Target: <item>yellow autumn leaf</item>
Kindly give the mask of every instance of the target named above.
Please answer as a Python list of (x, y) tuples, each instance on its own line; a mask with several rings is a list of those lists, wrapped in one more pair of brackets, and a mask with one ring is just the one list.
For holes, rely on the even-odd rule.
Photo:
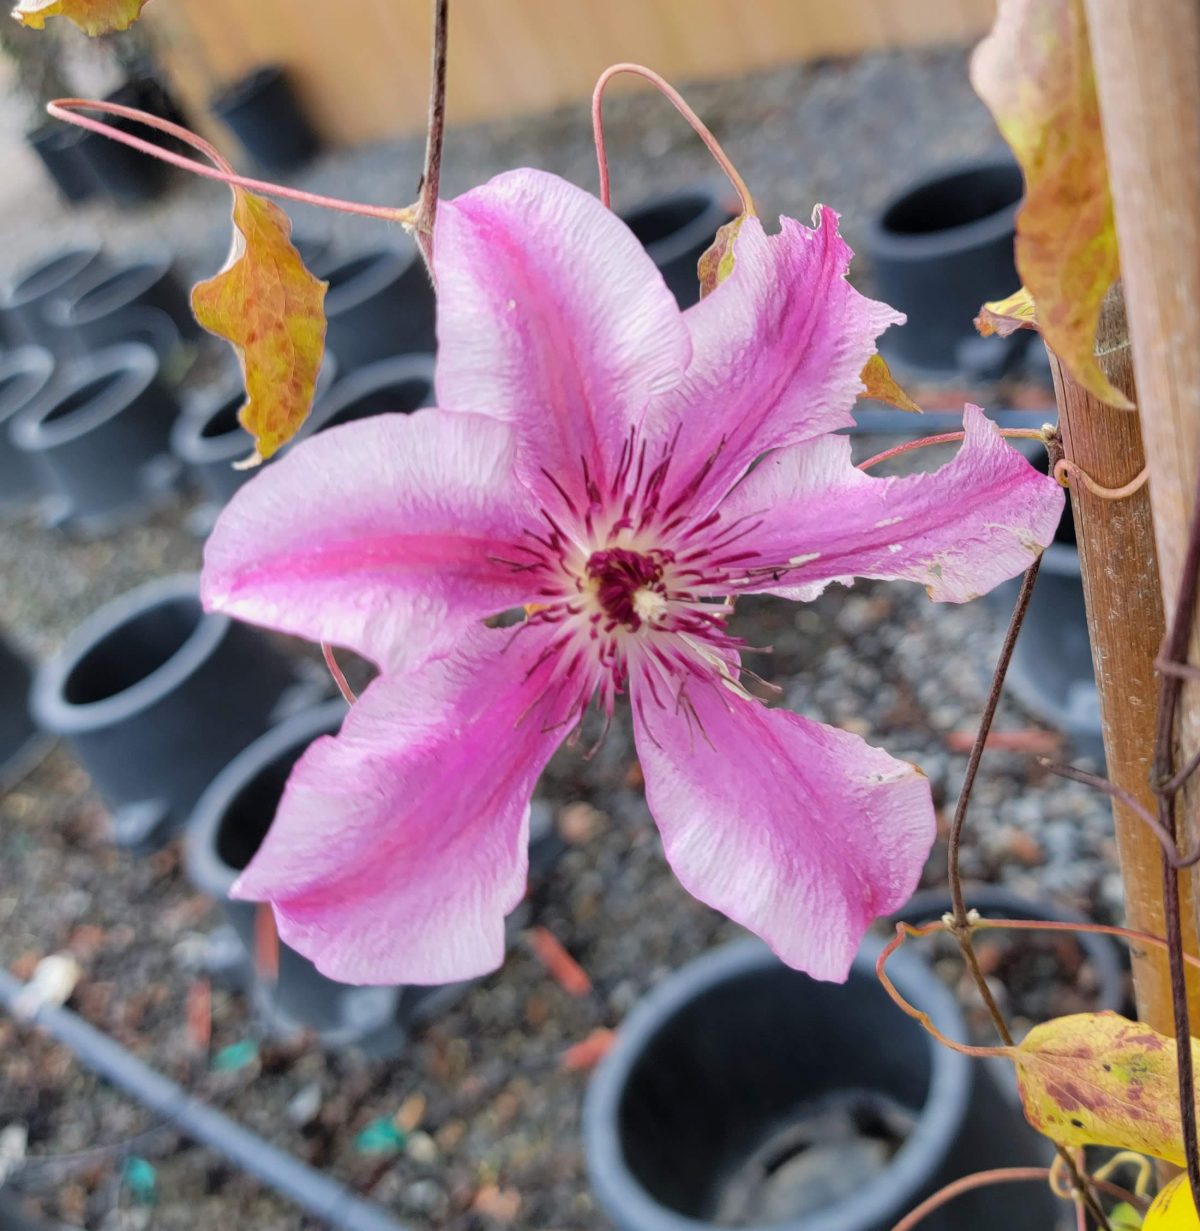
[(1080, 383), (1109, 405), (1130, 409), (1131, 402), (1107, 380), (1095, 358), (1094, 344), (1101, 303), (1120, 271), (1108, 174), (1082, 0), (1001, 0), (992, 33), (978, 45), (971, 62), (971, 79), (1023, 169), (1027, 193), (1016, 220), (1016, 265), (1036, 306), (1038, 324), (1046, 341)]
[(888, 403), (902, 410), (914, 413), (922, 413), (921, 409), (895, 380), (882, 356), (876, 353), (867, 362), (861, 374), (864, 389), (858, 396)]
[(1200, 1223), (1186, 1174), (1181, 1174), (1165, 1186), (1158, 1194), (1147, 1213), (1142, 1224), (1142, 1231), (1200, 1231)]
[(718, 228), (712, 244), (700, 257), (697, 268), (700, 285), (700, 297), (704, 298), (731, 274), (734, 266), (734, 244), (743, 223), (748, 215), (744, 213)]
[(11, 15), (22, 24), (35, 29), (43, 29), (47, 18), (57, 16), (66, 17), (91, 37), (128, 29), (138, 18), (148, 0), (19, 0)]
[[(1008, 1052), (1016, 1067), (1020, 1095), (1029, 1123), (1055, 1141), (1068, 1146), (1094, 1144), (1136, 1151), (1179, 1164), (1184, 1162), (1174, 1040), (1111, 1011), (1064, 1016), (1034, 1027), (1020, 1044)], [(1192, 1039), (1193, 1054), (1200, 1065), (1200, 1045)]]
[(215, 277), (197, 285), (192, 292), (192, 310), (202, 326), (229, 341), (237, 349), (245, 378), (247, 401), (239, 413), (239, 421), (255, 438), (256, 450), (246, 464), (251, 466), (271, 456), (297, 432), (309, 414), (323, 356), (326, 327), (323, 304), (328, 284), (313, 277), (290, 241), (291, 223), (282, 209), (263, 198), (234, 187), (234, 244), (227, 264)]
[(1026, 287), (1022, 287), (1005, 299), (984, 303), (974, 323), (981, 336), (998, 335), (1006, 338), (1019, 328), (1038, 329), (1036, 308), (1032, 297)]

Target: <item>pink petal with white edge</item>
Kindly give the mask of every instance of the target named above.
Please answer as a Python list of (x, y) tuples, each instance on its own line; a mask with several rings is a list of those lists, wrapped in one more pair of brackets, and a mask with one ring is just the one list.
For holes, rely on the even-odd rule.
[(671, 463), (672, 484), (684, 486), (711, 457), (713, 465), (703, 484), (709, 509), (764, 451), (809, 439), (851, 423), (864, 365), (875, 350), (877, 337), (891, 324), (904, 321), (903, 315), (856, 292), (845, 278), (853, 254), (838, 232), (838, 214), (823, 205), (814, 212), (815, 229), (784, 216), (779, 235), (767, 236), (758, 218), (747, 218), (735, 239), (733, 273), (710, 294), (683, 315), (691, 335), (694, 358), (683, 386), (654, 405), (647, 417), (647, 436), (661, 443), (680, 433)]
[(749, 517), (745, 546), (761, 554), (748, 565), (754, 572), (746, 589), (811, 600), (831, 581), (850, 582), (855, 576), (923, 582), (935, 601), (966, 602), (1028, 568), (1052, 539), (1063, 510), (1064, 493), (1058, 482), (1036, 471), (1001, 435), (978, 407), (967, 406), (964, 417), (967, 437), (955, 458), (935, 472), (888, 478), (873, 477), (852, 465), (850, 439), (834, 435), (783, 450), (763, 461), (721, 506), (722, 518)]
[(530, 799), (538, 775), (567, 732), (536, 701), (554, 664), (535, 665), (547, 642), (544, 630), (472, 630), (453, 654), (408, 675), (378, 677), (351, 709), (339, 735), (316, 740), (294, 769), (266, 841), (234, 887), (232, 896), (272, 902), (281, 938), (332, 977), (346, 982), (435, 984), (474, 977), (496, 968), (504, 958), (504, 920), (525, 894)]
[(515, 479), (512, 429), (486, 416), (452, 414), (430, 409), (407, 415), (383, 415), (324, 431), (269, 465), (238, 492), (221, 515), (205, 549), (202, 594), (206, 607), (267, 627), (357, 650), (387, 670), (412, 666), (449, 649), (465, 625), (526, 601), (529, 578), (504, 560), (522, 560), (512, 549), (528, 520), (529, 492)]
[(677, 384), (690, 358), (690, 343), (681, 312), (656, 267), (627, 226), (592, 195), (550, 174), (519, 169), (438, 207), (435, 242), (438, 295), (438, 404), (449, 408), (496, 415), (515, 423), (521, 435), (523, 474), (538, 484), (544, 467), (577, 499), (583, 494), (583, 463), (603, 489), (652, 396)]
[(849, 733), (738, 696), (720, 684), (691, 681), (681, 706), (658, 707), (646, 687), (639, 687), (634, 706), (637, 748), (645, 778), (648, 804), (662, 834), (666, 857), (681, 882), (693, 895), (761, 936), (785, 963), (821, 979), (843, 981), (866, 929), (874, 919), (899, 908), (914, 891), (937, 829), (929, 786), (920, 771)]

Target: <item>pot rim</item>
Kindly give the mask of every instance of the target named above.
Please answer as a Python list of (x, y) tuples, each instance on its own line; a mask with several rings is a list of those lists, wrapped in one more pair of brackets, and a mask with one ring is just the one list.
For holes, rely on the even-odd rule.
[[(80, 361), (65, 381), (49, 387), (37, 401), (25, 407), (12, 423), (12, 438), (19, 448), (35, 453), (48, 451), (78, 439), (121, 414), (152, 386), (159, 373), (160, 363), (156, 352), (145, 343), (127, 342), (103, 348)], [(59, 423), (47, 420), (64, 399), (107, 377), (116, 378), (109, 386)]]
[(969, 222), (932, 231), (913, 234), (898, 232), (885, 225), (885, 218), (900, 205), (940, 184), (981, 172), (997, 172), (1021, 177), (1020, 168), (1014, 160), (997, 155), (949, 164), (910, 185), (902, 192), (891, 197), (871, 218), (864, 248), (873, 258), (894, 261), (924, 260), (931, 257), (950, 256), (997, 241), (1014, 230), (1016, 213), (1024, 199), (1020, 196), (1011, 203)]
[[(141, 296), (170, 276), (173, 269), (173, 261), (166, 253), (147, 255), (137, 260), (109, 269), (102, 269), (75, 293), (54, 303), (46, 313), (57, 326), (68, 328), (91, 324), (110, 315), (129, 310)], [(98, 305), (85, 306), (85, 300), (93, 294), (105, 290), (109, 296)], [(126, 292), (121, 298), (113, 299), (113, 282)]]
[[(603, 1206), (621, 1231), (713, 1231), (713, 1224), (686, 1216), (661, 1204), (645, 1190), (624, 1159), (618, 1128), (620, 1105), (630, 1074), (647, 1045), (679, 1011), (712, 987), (734, 977), (766, 969), (786, 969), (764, 943), (754, 938), (726, 944), (686, 964), (649, 992), (622, 1023), (616, 1042), (590, 1081), (584, 1102), (583, 1125), (588, 1174)], [(882, 1174), (865, 1183), (849, 1200), (803, 1217), (803, 1231), (861, 1231), (910, 1206), (952, 1146), (966, 1113), (973, 1084), (969, 1058), (945, 1047), (926, 1034), (930, 1055), (930, 1087), (911, 1134)], [(950, 1038), (965, 1042), (967, 1026), (952, 995), (914, 953), (897, 952), (889, 961), (889, 973), (897, 988)], [(875, 981), (874, 965), (884, 942), (868, 934), (854, 960), (851, 976)], [(801, 1224), (793, 1221), (748, 1225), (742, 1231), (797, 1231)]]
[(717, 229), (737, 216), (724, 205), (721, 192), (706, 180), (674, 191), (646, 199), (620, 214), (621, 220), (632, 229), (631, 219), (655, 210), (668, 209), (694, 199), (698, 201), (701, 207), (696, 215), (674, 232), (643, 246), (657, 266), (664, 266), (682, 257), (712, 237)]
[(218, 900), (228, 900), (230, 889), (243, 870), (231, 868), (218, 854), (217, 835), (230, 803), (259, 773), (284, 753), (300, 746), (301, 750), (323, 735), (336, 733), (350, 708), (339, 698), (318, 704), (276, 725), (248, 745), (217, 773), (198, 800), (185, 826), (184, 861), (188, 877), (197, 888)]
[[(33, 263), (18, 271), (4, 288), (2, 306), (9, 310), (20, 308), (60, 294), (75, 279), (85, 272), (92, 263), (101, 263), (104, 255), (102, 246), (97, 241), (84, 241), (58, 248), (44, 254)], [(31, 289), (28, 284), (40, 282), (52, 266), (66, 261), (66, 271), (49, 285), (39, 285)]]
[[(324, 279), (329, 285), (325, 303), (327, 319), (335, 325), (340, 316), (358, 307), (385, 288), (402, 281), (412, 272), (417, 263), (416, 249), (406, 252), (395, 246), (380, 245), (346, 254), (334, 265), (328, 269)], [(363, 268), (340, 286), (333, 287), (334, 276), (344, 267), (363, 262)]]
[(277, 62), (258, 66), (219, 89), (210, 99), (210, 108), (221, 117), (230, 112), (235, 112), (253, 100), (257, 94), (278, 80), (287, 80), (286, 67)]
[(375, 361), (352, 371), (315, 400), (312, 411), (291, 444), (297, 444), (312, 437), (322, 431), (329, 420), (355, 402), (387, 386), (410, 382), (427, 382), (432, 398), (434, 393), (435, 359), (431, 353), (414, 352)]
[(0, 390), (0, 429), (8, 421), (15, 419), (25, 408), (45, 393), (54, 375), (55, 359), (51, 352), (40, 346), (28, 345), (19, 348), (0, 359), (0, 388), (10, 381), (14, 382), (13, 388)]
[[(38, 725), (55, 733), (68, 736), (97, 730), (146, 712), (195, 674), (210, 658), (229, 631), (232, 621), (223, 614), (205, 612), (200, 604), (199, 574), (181, 574), (144, 583), (105, 605), (75, 628), (58, 654), (37, 669), (29, 703)], [(66, 700), (65, 687), (70, 675), (99, 644), (138, 617), (179, 600), (195, 602), (198, 619), (182, 644), (167, 660), (123, 690), (96, 701), (78, 704)]]

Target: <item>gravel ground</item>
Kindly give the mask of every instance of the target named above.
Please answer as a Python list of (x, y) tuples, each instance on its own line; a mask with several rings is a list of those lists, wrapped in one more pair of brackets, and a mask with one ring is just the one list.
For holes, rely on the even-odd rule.
[[(738, 930), (687, 896), (670, 875), (645, 805), (628, 725), (620, 720), (592, 761), (565, 750), (552, 763), (541, 786), (567, 848), (531, 904), (534, 921), (551, 930), (589, 974), (595, 991), (575, 998), (549, 977), (522, 936), (501, 972), (476, 984), (396, 1061), (324, 1054), (308, 1041), (269, 1043), (240, 995), (213, 990), (211, 1044), (202, 1048), (187, 1023), (197, 981), (190, 961), (219, 916), (182, 878), (176, 847), (138, 859), (108, 844), (104, 809), (67, 753), (59, 748), (0, 804), (0, 962), (25, 977), (45, 954), (69, 950), (84, 970), (71, 1006), (142, 1057), (261, 1134), (381, 1202), (415, 1227), (588, 1231), (609, 1225), (593, 1206), (583, 1169), (578, 1123), (586, 1075), (564, 1065), (564, 1052), (598, 1028), (617, 1026), (639, 997), (674, 968)], [(878, 56), (771, 74), (690, 92), (753, 186), (763, 209), (807, 216), (815, 199), (838, 205), (853, 243), (871, 207), (920, 171), (991, 148), (996, 134), (968, 89), (962, 53)], [(974, 729), (999, 641), (1000, 617), (987, 603), (935, 608), (916, 587), (869, 585), (831, 591), (807, 607), (754, 599), (739, 606), (736, 633), (774, 651), (757, 669), (782, 688), (787, 707), (860, 733), (927, 771), (944, 817), (953, 804), (965, 759), (946, 735)], [(0, 1017), (0, 1124), (27, 1128), (30, 1160), (16, 1178), (37, 1208), (75, 1227), (184, 1229), (225, 1224), (253, 1231), (309, 1225), (291, 1208), (205, 1150), (191, 1146), (85, 1072), (63, 1049)], [(991, 753), (978, 786), (965, 872), (1112, 919), (1120, 907), (1108, 810), (1081, 786), (1039, 776), (1025, 755)], [(82, 617), (143, 579), (197, 566), (200, 547), (183, 527), (189, 500), (183, 496), (143, 524), (91, 543), (41, 528), (26, 516), (0, 525), (0, 627), (35, 656), (49, 655)], [(509, 165), (540, 164), (589, 185), (595, 181), (585, 108), (450, 134), (445, 188), (451, 193)], [(614, 98), (608, 127), (619, 203), (711, 173), (705, 155), (665, 104)], [(211, 269), (224, 255), (226, 196), (211, 185), (181, 182), (164, 203), (131, 216), (93, 209), (82, 216), (116, 250), (155, 240), (171, 246), (190, 270)], [(332, 154), (302, 178), (305, 185), (376, 200), (404, 200), (417, 179), (418, 142)], [(51, 205), (10, 220), (3, 260), (12, 265), (74, 233), (80, 219)], [(1030, 728), (1031, 719), (1006, 700), (998, 715), (1000, 729)], [(406, 1131), (382, 1142), (364, 1130), (397, 1115)], [(946, 855), (939, 844), (926, 873), (929, 885), (942, 881)], [(338, 217), (333, 228), (349, 237), (368, 225)]]

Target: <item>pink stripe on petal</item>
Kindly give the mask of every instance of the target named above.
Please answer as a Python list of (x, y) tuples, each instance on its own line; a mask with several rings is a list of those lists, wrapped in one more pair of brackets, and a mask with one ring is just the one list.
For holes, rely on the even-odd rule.
[(694, 358), (683, 385), (657, 401), (647, 416), (647, 431), (662, 441), (681, 433), (672, 464), (673, 483), (682, 484), (713, 458), (704, 486), (710, 508), (764, 451), (812, 438), (852, 422), (852, 409), (862, 385), (860, 374), (884, 328), (905, 318), (884, 304), (864, 298), (845, 280), (852, 253), (838, 232), (838, 215), (827, 207), (817, 207), (813, 229), (784, 216), (779, 234), (767, 236), (758, 218), (745, 220), (735, 242), (733, 272), (716, 290), (684, 314), (692, 340)]
[(968, 406), (965, 413), (966, 439), (955, 458), (935, 472), (881, 479), (853, 467), (848, 437), (831, 436), (788, 448), (764, 460), (722, 503), (722, 518), (748, 517), (759, 523), (745, 542), (761, 554), (752, 567), (763, 570), (744, 588), (809, 600), (833, 580), (848, 582), (856, 576), (922, 582), (936, 601), (967, 602), (1027, 568), (1052, 539), (1063, 509), (1064, 493), (1059, 483), (1039, 473), (1011, 446), (978, 407)]
[(201, 592), (208, 607), (266, 627), (351, 648), (391, 671), (449, 650), (464, 626), (525, 601), (531, 589), (528, 576), (512, 566), (528, 559), (513, 550), (531, 520), (529, 492), (515, 479), (512, 429), (488, 417), (423, 410), (410, 415), (382, 415), (322, 432), (266, 467), (226, 506), (206, 546)]
[(500, 176), (482, 187), (439, 206), (435, 247), (439, 297), (437, 391), (440, 406), (501, 416), (519, 428), (523, 472), (531, 483), (541, 484), (544, 467), (579, 501), (583, 496), (583, 462), (601, 488), (611, 476), (651, 396), (678, 383), (690, 357), (690, 342), (680, 311), (657, 269), (631, 231), (592, 195), (550, 174), (520, 169)]
[(500, 965), (504, 951), (504, 920), (525, 893), (530, 796), (543, 767), (567, 733), (562, 704), (549, 712), (537, 699), (556, 663), (534, 667), (548, 640), (547, 630), (532, 627), (521, 631), (474, 629), (451, 655), (407, 675), (379, 677), (352, 708), (338, 736), (318, 739), (294, 769), (268, 837), (233, 889), (236, 897), (272, 901), (282, 939), (312, 960), (328, 976), (351, 983), (442, 983), (478, 976)]
[(874, 919), (899, 908), (914, 891), (937, 829), (929, 786), (920, 771), (849, 733), (740, 697), (721, 685), (692, 680), (682, 705), (656, 705), (646, 688), (639, 686), (634, 706), (637, 749), (645, 777), (648, 802), (662, 835), (666, 856), (680, 881), (693, 895), (761, 936), (785, 962), (820, 979), (843, 980), (865, 931)]

